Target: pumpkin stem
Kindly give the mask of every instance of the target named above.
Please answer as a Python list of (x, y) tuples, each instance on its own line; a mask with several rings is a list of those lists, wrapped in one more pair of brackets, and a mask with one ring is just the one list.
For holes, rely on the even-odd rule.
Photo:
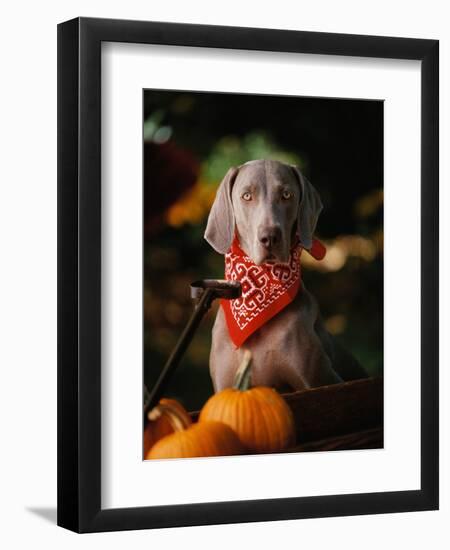
[(148, 414), (148, 418), (150, 421), (154, 421), (158, 419), (163, 415), (166, 416), (174, 432), (183, 431), (189, 427), (187, 423), (179, 413), (175, 407), (173, 407), (169, 404), (164, 403), (164, 404), (158, 403)]
[(245, 391), (249, 389), (251, 382), (251, 369), (252, 355), (250, 351), (247, 349), (244, 353), (241, 363), (236, 372), (234, 382), (234, 388), (240, 391)]

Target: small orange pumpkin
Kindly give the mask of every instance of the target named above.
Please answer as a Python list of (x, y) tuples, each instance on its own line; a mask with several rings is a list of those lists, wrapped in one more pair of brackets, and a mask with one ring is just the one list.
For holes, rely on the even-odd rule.
[(192, 423), (190, 416), (181, 404), (174, 399), (162, 398), (159, 402), (148, 414), (148, 423), (144, 431), (144, 456), (146, 456), (151, 447), (159, 440), (165, 436), (174, 432), (171, 411), (175, 411), (178, 419), (178, 422), (182, 424), (183, 428), (188, 428)]
[(146, 456), (146, 459), (187, 458), (212, 456), (241, 455), (244, 450), (242, 445), (238, 437), (230, 427), (223, 423), (213, 421), (193, 424), (186, 429), (178, 416), (177, 412), (173, 408), (170, 412), (172, 425), (175, 432), (164, 437), (154, 444)]
[(295, 444), (295, 423), (291, 410), (280, 394), (270, 387), (261, 386), (250, 388), (250, 376), (251, 354), (248, 350), (244, 354), (243, 360), (236, 374), (234, 387), (225, 389), (214, 395), (208, 400), (201, 411), (199, 418), (200, 423), (213, 420), (224, 422), (236, 432), (244, 446), (250, 450), (258, 453), (279, 452)]

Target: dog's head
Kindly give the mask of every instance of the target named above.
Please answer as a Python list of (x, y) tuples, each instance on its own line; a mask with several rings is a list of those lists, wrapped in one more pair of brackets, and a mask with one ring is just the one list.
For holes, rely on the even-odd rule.
[(322, 205), (319, 195), (310, 183), (301, 173), (297, 167), (270, 160), (255, 160), (238, 167), (230, 168), (219, 186), (216, 197), (210, 212), (204, 237), (217, 252), (224, 254), (229, 250), (236, 231), (242, 250), (258, 265), (267, 262), (287, 263), (294, 238), (298, 236), (303, 247), (309, 250), (312, 245), (312, 240)]

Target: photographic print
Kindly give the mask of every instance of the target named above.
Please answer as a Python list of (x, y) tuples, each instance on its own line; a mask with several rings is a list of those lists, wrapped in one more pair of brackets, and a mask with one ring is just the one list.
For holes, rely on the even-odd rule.
[(151, 90), (143, 90), (144, 291), (144, 459), (181, 458), (245, 454), (382, 448), (383, 444), (383, 101)]

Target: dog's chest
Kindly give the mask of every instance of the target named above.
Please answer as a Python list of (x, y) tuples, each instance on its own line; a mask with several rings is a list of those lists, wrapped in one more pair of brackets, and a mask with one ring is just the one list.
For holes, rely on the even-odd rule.
[(288, 372), (292, 368), (293, 362), (298, 361), (298, 346), (300, 341), (299, 328), (299, 313), (294, 306), (283, 311), (264, 325), (247, 340), (243, 347), (251, 350), (253, 359), (252, 375), (253, 385), (265, 385), (279, 387), (285, 385)]

